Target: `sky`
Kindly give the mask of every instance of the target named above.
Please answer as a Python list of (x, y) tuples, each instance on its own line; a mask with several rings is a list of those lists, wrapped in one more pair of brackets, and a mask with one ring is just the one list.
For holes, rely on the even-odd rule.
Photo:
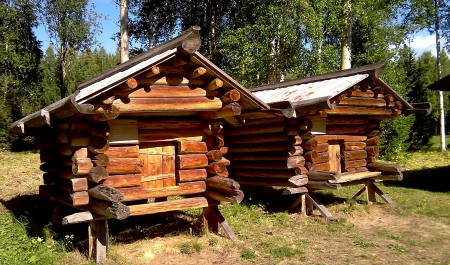
[[(91, 0), (90, 3), (95, 5), (95, 11), (100, 14), (101, 14), (107, 18), (99, 21), (102, 27), (102, 33), (96, 37), (100, 45), (104, 47), (107, 53), (115, 53), (117, 48), (118, 42), (111, 39), (114, 34), (118, 32), (120, 27), (118, 23), (120, 15), (120, 11), (119, 6), (114, 3), (113, 0)], [(427, 30), (423, 30), (413, 36), (410, 46), (416, 51), (416, 55), (419, 56), (425, 51), (430, 51), (436, 55), (436, 42), (435, 35), (430, 35)], [(45, 51), (49, 44), (49, 39), (43, 26), (40, 26), (35, 29), (35, 33), (37, 37), (42, 43), (42, 50)]]

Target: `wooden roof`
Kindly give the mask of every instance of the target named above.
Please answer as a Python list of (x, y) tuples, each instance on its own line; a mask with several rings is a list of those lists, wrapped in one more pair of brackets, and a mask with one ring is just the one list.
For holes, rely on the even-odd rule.
[(450, 75), (447, 75), (447, 76), (443, 78), (428, 86), (429, 89), (432, 90), (446, 91), (450, 91)]

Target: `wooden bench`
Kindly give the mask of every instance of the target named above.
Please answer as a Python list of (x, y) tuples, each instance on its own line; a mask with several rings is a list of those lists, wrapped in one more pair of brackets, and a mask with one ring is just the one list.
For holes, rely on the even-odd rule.
[[(366, 192), (367, 200), (368, 204), (372, 204), (376, 202), (376, 193), (387, 203), (392, 205), (393, 201), (376, 186), (375, 183), (383, 180), (377, 180), (377, 177), (381, 176), (382, 172), (377, 171), (375, 172), (363, 172), (345, 175), (338, 180), (328, 180), (328, 182), (338, 189), (341, 187), (362, 184), (365, 186), (355, 194), (351, 199), (355, 199), (364, 192)], [(300, 212), (305, 215), (311, 215), (314, 206), (327, 220), (338, 220), (339, 218), (333, 216), (329, 211), (318, 199), (315, 195), (315, 189), (310, 188), (305, 192), (301, 193), (300, 197), (289, 207), (289, 211), (294, 211), (301, 203), (301, 208)]]

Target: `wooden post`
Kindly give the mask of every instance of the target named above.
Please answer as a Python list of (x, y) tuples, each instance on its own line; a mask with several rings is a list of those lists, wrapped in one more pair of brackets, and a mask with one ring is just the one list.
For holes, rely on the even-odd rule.
[(365, 188), (367, 199), (368, 204), (371, 205), (376, 202), (375, 191), (372, 185), (369, 185), (372, 183), (367, 183), (369, 184), (365, 184)]
[(104, 264), (106, 261), (106, 255), (108, 248), (109, 235), (107, 219), (104, 220), (94, 220), (90, 222), (89, 231), (89, 237), (90, 235), (89, 244), (89, 254), (91, 253), (93, 248), (95, 248), (96, 264)]

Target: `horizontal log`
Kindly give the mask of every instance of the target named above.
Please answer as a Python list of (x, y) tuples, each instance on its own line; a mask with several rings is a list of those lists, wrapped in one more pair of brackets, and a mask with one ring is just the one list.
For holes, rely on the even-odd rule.
[(177, 155), (177, 168), (182, 169), (188, 169), (205, 168), (208, 164), (208, 159), (206, 155), (204, 154), (188, 154), (184, 155)]
[(365, 92), (358, 90), (354, 91), (351, 91), (351, 97), (357, 97), (372, 98), (376, 98), (381, 94), (373, 91), (365, 91)]
[(108, 123), (109, 122), (98, 122), (91, 124), (91, 125), (86, 132), (92, 137), (106, 137), (110, 132), (110, 127)]
[(129, 206), (131, 212), (130, 216), (137, 216), (156, 213), (163, 212), (182, 210), (197, 208), (202, 208), (207, 207), (211, 205), (205, 197), (194, 197), (196, 198), (191, 198), (176, 200), (161, 202)]
[(231, 128), (230, 128), (225, 131), (225, 135), (229, 137), (232, 136), (253, 135), (260, 134), (279, 133), (283, 133), (284, 130), (286, 126), (284, 122), (280, 122), (282, 123), (274, 123), (266, 124), (254, 125)]
[[(316, 157), (311, 157), (309, 160), (305, 155), (305, 159), (306, 159), (315, 164), (325, 163), (329, 162), (330, 158), (329, 157), (329, 153), (327, 152), (317, 152), (317, 155)], [(309, 151), (311, 152), (315, 152), (317, 151)]]
[(98, 154), (106, 152), (110, 147), (109, 141), (104, 137), (96, 137), (94, 138), (93, 138), (89, 141), (88, 148), (89, 151), (94, 154)]
[(252, 144), (275, 143), (289, 143), (293, 146), (292, 142), (294, 142), (296, 144), (300, 141), (301, 144), (301, 137), (300, 140), (298, 139), (299, 137), (295, 138), (295, 136), (292, 136), (292, 141), (291, 143), (291, 136), (287, 136), (282, 133), (271, 133), (269, 134), (262, 134), (248, 135), (233, 137), (227, 137), (227, 144), (231, 145), (240, 144)]
[(57, 187), (68, 192), (72, 193), (80, 191), (87, 191), (88, 189), (88, 182), (86, 178), (78, 178), (76, 179), (62, 179), (58, 180)]
[(347, 151), (362, 150), (366, 147), (366, 143), (364, 142), (344, 142), (340, 144), (341, 151)]
[(100, 200), (115, 202), (118, 202), (124, 199), (123, 195), (118, 189), (104, 185), (100, 184), (91, 188), (88, 190), (89, 196)]
[(135, 90), (125, 91), (115, 91), (114, 94), (117, 98), (178, 98), (201, 97), (207, 97), (208, 95), (206, 90), (200, 87), (192, 86), (180, 86), (158, 85), (153, 85), (151, 86), (141, 87)]
[(268, 186), (291, 187), (296, 187), (304, 185), (308, 183), (308, 179), (305, 175), (301, 175), (299, 176), (294, 176), (288, 179), (270, 178), (265, 178), (243, 177), (233, 177), (233, 179), (242, 185), (257, 186)]
[(208, 152), (207, 151), (206, 155), (209, 161), (220, 161), (223, 157), (223, 155), (221, 151), (219, 150), (212, 150)]
[(365, 124), (369, 121), (369, 117), (365, 116), (353, 116), (341, 115), (343, 116), (335, 115), (331, 115), (326, 117), (326, 122), (327, 126), (329, 125), (348, 124)]
[(366, 158), (367, 156), (367, 152), (364, 150), (355, 150), (353, 151), (343, 151), (342, 153), (342, 157), (345, 161), (354, 160), (361, 160)]
[(312, 162), (318, 158), (318, 152), (316, 151), (307, 151), (309, 152), (306, 152), (302, 155), (306, 158), (305, 159)]
[(229, 168), (235, 168), (256, 169), (293, 169), (304, 166), (305, 162), (305, 160), (302, 156), (298, 156), (299, 159), (292, 160), (290, 164), (287, 160), (281, 161), (234, 161), (230, 164)]
[(207, 146), (205, 142), (189, 141), (179, 141), (178, 144), (178, 154), (204, 154), (208, 152), (208, 150)]
[(260, 169), (230, 169), (230, 174), (232, 178), (239, 177), (245, 177), (266, 178), (284, 178), (288, 179), (293, 176), (296, 175), (294, 170), (280, 170)]
[(237, 195), (237, 191), (238, 191), (240, 187), (239, 183), (234, 180), (230, 178), (218, 176), (214, 176), (212, 177), (206, 178), (205, 182), (208, 189), (213, 189), (220, 192), (220, 193), (230, 195)]
[(402, 181), (403, 179), (403, 173), (400, 172), (399, 174), (393, 175), (395, 174), (391, 175), (381, 175), (374, 177), (373, 178), (373, 179), (380, 180), (397, 181)]
[(309, 190), (305, 187), (295, 187), (293, 188), (287, 188), (283, 189), (282, 194), (283, 195), (290, 195), (294, 194), (307, 193), (308, 191)]
[(173, 118), (167, 117), (163, 118), (153, 117), (150, 119), (138, 119), (138, 130), (155, 129), (159, 130), (176, 129), (197, 129), (201, 127), (204, 121), (200, 120), (193, 119)]
[(94, 166), (90, 158), (77, 158), (73, 160), (72, 169), (73, 174), (76, 175), (85, 175), (89, 173), (90, 169)]
[(176, 140), (181, 139), (179, 140), (186, 139), (198, 139), (198, 141), (202, 141), (203, 132), (199, 129), (187, 129), (183, 130), (170, 129), (166, 130), (138, 130), (139, 137), (139, 141), (142, 142), (160, 141), (165, 140)]
[(92, 211), (100, 215), (102, 215), (108, 218), (114, 218), (120, 220), (122, 220), (130, 216), (130, 208), (122, 203), (120, 202), (116, 202), (97, 200), (93, 199), (95, 200), (91, 200), (90, 207)]
[(140, 186), (141, 184), (141, 175), (137, 174), (130, 174), (126, 175), (115, 175), (109, 176), (101, 183), (104, 185), (110, 187), (116, 188), (129, 187)]
[(387, 102), (383, 99), (370, 98), (360, 97), (354, 97), (352, 98), (344, 98), (339, 102), (339, 106), (349, 106), (368, 107), (385, 107)]
[(133, 89), (137, 87), (138, 85), (138, 83), (136, 79), (134, 78), (128, 78), (123, 84), (119, 85), (119, 89), (125, 91)]
[(368, 155), (368, 157), (366, 159), (367, 163), (371, 163), (376, 162), (376, 156)]
[(368, 155), (378, 156), (379, 154), (379, 147), (375, 145), (373, 146), (369, 146), (365, 147), (365, 151), (366, 151)]
[(191, 169), (177, 170), (176, 172), (177, 182), (185, 182), (194, 181), (205, 180), (207, 177), (207, 173), (206, 169), (202, 169)]
[(209, 198), (213, 200), (225, 202), (229, 202), (233, 204), (237, 204), (241, 203), (244, 198), (244, 193), (240, 190), (238, 190), (236, 195), (224, 195), (219, 192), (211, 190), (206, 190), (205, 194), (204, 192), (205, 197)]
[(138, 78), (137, 81), (139, 86), (165, 85), (176, 86), (182, 85), (195, 86), (202, 86), (206, 84), (206, 82), (203, 78), (187, 79), (180, 75), (168, 75), (170, 74), (163, 76), (158, 75), (150, 78), (144, 79), (146, 78)]
[(53, 188), (49, 187), (51, 189), (48, 189), (49, 195), (52, 200), (62, 203), (69, 206), (74, 207), (88, 205), (89, 203), (89, 196), (87, 192), (85, 191), (80, 191), (72, 193), (57, 188)]
[(367, 138), (367, 136), (363, 135), (316, 135), (312, 137), (319, 143), (322, 143), (327, 142), (331, 140), (335, 140), (352, 141), (365, 141)]
[[(223, 176), (224, 175), (219, 174), (227, 171), (226, 165), (224, 163), (220, 162), (210, 162), (206, 167), (207, 172), (212, 174), (215, 175)], [(227, 172), (226, 174), (228, 174)]]
[(371, 171), (379, 171), (387, 174), (388, 175), (396, 173), (401, 173), (402, 169), (403, 168), (399, 165), (395, 164), (391, 164), (380, 162), (375, 162), (367, 165), (367, 168)]
[(107, 166), (109, 163), (109, 157), (107, 155), (103, 154), (95, 154), (97, 155), (93, 155), (91, 160), (95, 167), (96, 166)]
[(327, 125), (326, 128), (326, 133), (329, 134), (362, 134), (366, 133), (368, 129), (366, 125), (360, 125), (356, 124), (358, 125)]
[(133, 174), (137, 174), (142, 172), (143, 163), (138, 159), (136, 158), (110, 158), (109, 160), (109, 164), (106, 168), (108, 174), (113, 175)]
[(306, 168), (310, 171), (326, 171), (330, 170), (330, 163), (325, 163), (315, 164), (310, 162), (306, 162), (305, 165)]
[(91, 139), (90, 135), (86, 133), (71, 133), (70, 136), (70, 145), (74, 147), (84, 147), (88, 146)]
[(98, 109), (97, 109), (95, 114), (93, 114), (85, 115), (85, 117), (89, 122), (93, 123), (97, 123), (104, 122), (110, 120), (116, 119), (119, 116), (120, 112), (119, 108), (113, 105), (103, 105)]
[(256, 125), (266, 124), (273, 123), (279, 123), (284, 122), (286, 125), (286, 120), (284, 116), (279, 116), (271, 118), (261, 117), (263, 118), (258, 117), (258, 118), (251, 119), (248, 117), (244, 117), (250, 115), (247, 113), (243, 113), (245, 114), (241, 114), (240, 119), (242, 115), (243, 117), (242, 118), (244, 122), (241, 126), (243, 127), (247, 126)]
[(237, 102), (232, 102), (225, 105), (218, 111), (211, 112), (211, 111), (202, 113), (201, 112), (200, 117), (205, 120), (214, 119), (224, 118), (236, 116), (241, 114), (242, 108), (242, 106)]
[(303, 175), (307, 173), (308, 171), (306, 167), (299, 167), (295, 168), (295, 173), (298, 175)]
[[(275, 160), (276, 161), (285, 161), (290, 158), (290, 157), (283, 152), (263, 152), (259, 153), (231, 153), (227, 154), (227, 158), (232, 161), (258, 161), (262, 160), (269, 161)], [(295, 157), (299, 157), (297, 156), (292, 156)]]
[(197, 68), (190, 73), (189, 74), (189, 78), (196, 78), (206, 73), (208, 71), (203, 67), (199, 67)]
[(365, 142), (367, 146), (371, 146), (374, 145), (379, 146), (380, 144), (380, 138), (377, 136), (369, 138), (365, 141)]
[(81, 223), (88, 222), (95, 220), (98, 220), (107, 219), (108, 217), (101, 215), (98, 214), (94, 212), (86, 211), (82, 211), (84, 212), (79, 212), (65, 216), (62, 220), (62, 224), (64, 225), (68, 225)]
[[(207, 145), (209, 150), (220, 150), (220, 148), (224, 146), (224, 138), (220, 136), (215, 135), (211, 135), (211, 136), (206, 137), (206, 139), (204, 140)], [(227, 148), (227, 153), (228, 151), (228, 146)]]
[(337, 181), (341, 178), (341, 174), (340, 172), (330, 171), (309, 171), (306, 174), (310, 180), (333, 180)]
[(109, 176), (108, 172), (105, 167), (101, 166), (95, 166), (90, 169), (88, 175), (86, 176), (88, 180), (94, 183), (99, 183), (104, 180), (106, 180)]
[[(229, 145), (228, 148), (228, 152), (231, 153), (244, 153), (265, 152), (271, 152), (283, 151), (283, 152), (287, 149), (292, 150), (290, 149), (294, 148), (291, 144), (286, 141), (287, 142), (269, 143), (259, 143), (251, 144)], [(303, 151), (302, 147), (297, 146), (302, 150), (300, 151)]]
[(333, 189), (337, 190), (341, 189), (342, 186), (339, 184), (330, 183), (326, 181), (322, 181), (310, 180), (306, 186), (309, 189), (318, 190), (329, 189)]
[(341, 106), (337, 106), (337, 107), (331, 110), (325, 110), (325, 112), (329, 115), (391, 115), (393, 110), (389, 109), (372, 107), (359, 107)]
[(240, 100), (241, 95), (239, 91), (235, 89), (232, 89), (223, 94), (220, 98), (223, 103), (227, 103), (236, 102)]
[[(60, 131), (56, 134), (55, 138), (55, 142), (58, 144), (68, 144), (70, 140), (69, 131)], [(42, 144), (47, 143), (49, 143), (49, 141), (42, 141)], [(42, 146), (40, 146), (40, 149), (42, 149)], [(85, 146), (87, 146), (86, 144)], [(54, 149), (54, 146), (53, 147)]]
[(372, 137), (380, 135), (382, 132), (382, 130), (380, 129), (369, 129), (367, 133), (366, 132), (367, 136), (368, 137)]
[(219, 111), (222, 107), (222, 103), (219, 98), (195, 97), (189, 98), (133, 98), (125, 100), (126, 99), (116, 99), (113, 105), (120, 109), (120, 113), (141, 113), (150, 112), (173, 111)]
[(344, 170), (347, 171), (341, 174), (343, 175), (354, 174), (364, 172), (366, 172), (370, 171), (366, 168), (368, 167), (358, 167), (354, 168), (349, 168)]
[(159, 188), (150, 188), (146, 189), (138, 188), (119, 188), (120, 192), (124, 195), (124, 201), (132, 201), (145, 199), (152, 198), (156, 198), (174, 196), (190, 195), (194, 194), (203, 193), (206, 189), (206, 185), (204, 181), (195, 181), (193, 182), (179, 183), (178, 186), (171, 186)]
[(359, 159), (361, 160), (356, 160), (342, 161), (342, 166), (344, 169), (360, 167), (364, 167), (368, 164), (367, 163), (365, 159)]

